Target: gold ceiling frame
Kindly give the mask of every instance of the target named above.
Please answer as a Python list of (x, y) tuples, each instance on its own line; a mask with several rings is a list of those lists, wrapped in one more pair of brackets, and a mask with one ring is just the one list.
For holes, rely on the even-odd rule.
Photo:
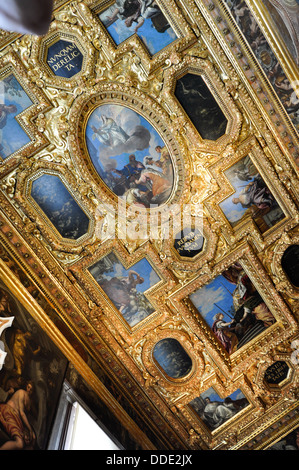
[(294, 286), (283, 269), (281, 263), (282, 258), (286, 250), (293, 245), (299, 245), (299, 230), (298, 226), (284, 234), (276, 241), (275, 245), (269, 248), (269, 253), (266, 252), (265, 257), (265, 264), (271, 273), (276, 289), (283, 295), (288, 298), (288, 302), (292, 304), (296, 307), (296, 303), (299, 298), (299, 287)]
[[(38, 161), (19, 174), (16, 184), (15, 199), (19, 204), (28, 218), (35, 221), (42, 235), (52, 248), (59, 251), (66, 251), (69, 253), (76, 253), (80, 254), (86, 245), (91, 242), (95, 228), (95, 223), (93, 215), (94, 209), (93, 205), (86, 199), (83, 201), (79, 198), (77, 193), (80, 192), (80, 184), (71, 172), (64, 166), (51, 162), (47, 162)], [(63, 238), (56, 228), (31, 195), (31, 189), (33, 181), (46, 174), (56, 176), (59, 178), (74, 200), (89, 219), (89, 227), (86, 233), (76, 240)]]
[[(263, 356), (263, 360), (258, 365), (258, 369), (254, 381), (254, 386), (259, 388), (260, 391), (264, 391), (265, 397), (274, 401), (274, 399), (283, 399), (296, 400), (296, 387), (298, 387), (299, 376), (298, 376), (296, 364), (293, 363), (291, 357), (293, 351), (290, 344), (282, 346), (283, 351), (274, 351), (271, 356)], [(286, 378), (282, 380), (277, 384), (267, 384), (264, 378), (266, 370), (278, 361), (281, 361), (286, 363), (289, 369)], [(291, 339), (288, 343), (292, 343)]]
[[(86, 87), (86, 82), (90, 82), (95, 79), (95, 72), (94, 72), (97, 56), (97, 52), (92, 43), (86, 39), (84, 34), (83, 25), (73, 24), (71, 13), (69, 18), (67, 14), (64, 21), (54, 20), (51, 24), (48, 33), (41, 37), (34, 37), (32, 43), (32, 48), (30, 56), (30, 64), (35, 65), (30, 70), (31, 79), (43, 88), (47, 86), (53, 88), (64, 90), (73, 94), (73, 90)], [(71, 43), (74, 43), (82, 54), (83, 58), (81, 71), (80, 71), (70, 78), (55, 75), (47, 63), (47, 52), (49, 47), (60, 40), (64, 40)]]
[[(109, 336), (113, 331), (113, 336), (121, 338), (121, 343), (125, 342), (130, 345), (141, 339), (153, 329), (165, 321), (170, 315), (165, 292), (174, 285), (173, 277), (166, 267), (162, 263), (158, 254), (151, 244), (148, 242), (137, 249), (134, 253), (130, 253), (118, 239), (113, 239), (99, 246), (95, 247), (92, 253), (84, 258), (73, 264), (69, 268), (72, 274), (76, 279), (98, 308), (94, 318), (91, 316), (90, 321), (100, 332), (102, 328), (109, 330)], [(140, 260), (145, 258), (157, 273), (161, 280), (156, 284), (146, 291), (146, 296), (150, 301), (155, 309), (155, 311), (137, 324), (131, 327), (122, 316), (121, 314), (88, 271), (88, 268), (107, 255), (112, 252), (115, 254), (125, 269), (129, 269)], [(97, 315), (100, 315), (101, 321), (99, 325)], [(110, 317), (113, 311), (113, 318)]]
[[(60, 268), (49, 253), (32, 239), (30, 229), (25, 226), (25, 233), (29, 236), (28, 243), (31, 248), (39, 250), (39, 255), (44, 259), (44, 265), (41, 269), (35, 262), (35, 258), (25, 241), (19, 237), (15, 230), (5, 223), (0, 223), (0, 233), (3, 245), (13, 252), (13, 258), (25, 271), (49, 301), (49, 305), (54, 305), (61, 318), (73, 332), (77, 340), (81, 341), (94, 358), (105, 364), (103, 369), (110, 370), (111, 364), (115, 359), (107, 345), (108, 340), (111, 348), (124, 343), (111, 323), (106, 326), (103, 322), (98, 308), (83, 291), (73, 275), (71, 274), (72, 279), (65, 288), (61, 287), (65, 280)], [(153, 445), (131, 418), (126, 417), (123, 423), (141, 444), (144, 449), (152, 449)], [(118, 366), (127, 378), (125, 385), (116, 379), (127, 394), (132, 394), (132, 389), (137, 396), (136, 386), (129, 371), (132, 364), (126, 355), (126, 368), (119, 362)], [(121, 348), (118, 352), (118, 356), (123, 357)], [(94, 329), (89, 321), (92, 317)], [(117, 404), (116, 412), (121, 405)], [(55, 272), (58, 279), (53, 277)], [(93, 382), (92, 386), (97, 385)]]
[[(272, 166), (267, 155), (264, 151), (255, 137), (247, 138), (234, 152), (227, 155), (226, 159), (210, 166), (209, 170), (218, 182), (221, 189), (210, 197), (205, 200), (204, 204), (208, 209), (214, 218), (222, 221), (222, 232), (229, 244), (235, 243), (245, 237), (250, 238), (259, 250), (272, 243), (281, 236), (282, 232), (289, 230), (297, 224), (298, 212), (296, 206), (287, 190), (280, 180), (275, 170)], [(263, 179), (275, 198), (284, 213), (285, 217), (272, 227), (262, 233), (257, 226), (251, 216), (246, 216), (233, 227), (225, 216), (218, 204), (234, 194), (235, 190), (224, 173), (229, 168), (246, 156), (249, 156)]]
[(121, 423), (136, 439), (142, 445), (145, 450), (153, 449), (153, 445), (150, 441), (131, 418), (127, 414), (119, 403), (81, 357), (79, 352), (72, 346), (58, 328), (52, 321), (42, 308), (30, 294), (18, 278), (4, 262), (0, 258), (0, 278), (7, 287), (28, 312), (76, 369), (80, 373), (82, 377), (97, 394), (103, 402), (117, 418)]
[[(193, 279), (187, 284), (174, 290), (169, 297), (172, 307), (176, 312), (180, 312), (182, 317), (193, 331), (204, 344), (207, 353), (211, 359), (226, 377), (230, 377), (232, 381), (233, 379), (244, 370), (244, 365), (249, 358), (252, 361), (257, 358), (265, 345), (274, 347), (284, 339), (286, 340), (293, 335), (296, 330), (296, 323), (288, 306), (277, 292), (274, 287), (271, 279), (268, 275), (249, 244), (244, 243), (232, 253), (214, 266), (210, 274), (204, 274), (196, 279)], [(213, 334), (211, 329), (188, 297), (198, 289), (206, 285), (231, 266), (236, 260), (240, 263), (272, 314), (275, 318), (276, 322), (259, 335), (230, 355), (224, 349)]]
[[(181, 123), (180, 130), (183, 134), (185, 138), (195, 151), (201, 151), (218, 155), (230, 144), (236, 143), (240, 134), (242, 123), (242, 117), (240, 112), (233, 99), (227, 91), (225, 86), (215, 68), (214, 64), (207, 58), (201, 58), (193, 56), (191, 51), (191, 55), (185, 55), (179, 63), (172, 66), (165, 70), (164, 75), (164, 82), (161, 99), (167, 102), (172, 114)], [(182, 105), (174, 95), (176, 82), (188, 73), (201, 76), (227, 120), (226, 132), (215, 141), (202, 138), (187, 114), (184, 110)]]
[[(200, 340), (189, 330), (188, 325), (177, 316), (168, 320), (161, 325), (150, 332), (140, 341), (134, 344), (131, 350), (132, 356), (142, 369), (143, 375), (145, 378), (145, 388), (151, 387), (156, 388), (159, 393), (163, 395), (166, 400), (173, 404), (178, 402), (182, 397), (189, 396), (192, 391), (197, 388), (202, 379), (206, 366), (203, 351), (203, 346)], [(156, 344), (163, 339), (176, 339), (192, 361), (192, 368), (185, 376), (178, 378), (173, 378), (169, 376), (157, 362), (153, 354)]]
[(196, 41), (196, 37), (189, 25), (182, 17), (174, 0), (158, 0), (156, 2), (165, 16), (168, 20), (178, 38), (159, 52), (151, 55), (140, 38), (135, 34), (117, 46), (97, 15), (113, 4), (113, 0), (103, 0), (99, 3), (94, 0), (88, 0), (85, 2), (79, 3), (78, 8), (90, 26), (91, 30), (96, 32), (93, 36), (93, 41), (101, 52), (109, 69), (129, 53), (133, 53), (133, 63), (140, 69), (140, 73), (147, 77), (158, 68), (164, 65), (168, 58), (170, 52), (181, 52)]
[(49, 143), (47, 139), (38, 127), (35, 121), (39, 113), (48, 111), (51, 106), (49, 101), (41, 89), (29, 82), (27, 73), (22, 62), (16, 53), (10, 51), (3, 54), (2, 58), (0, 54), (0, 80), (11, 74), (15, 77), (31, 100), (32, 104), (15, 118), (25, 132), (30, 137), (31, 141), (14, 153), (2, 160), (0, 156), (0, 178), (12, 171), (20, 162), (38, 151), (43, 149)]
[(269, 437), (267, 435), (267, 438), (260, 444), (254, 449), (257, 450), (272, 450), (271, 446), (285, 437), (297, 428), (299, 423), (299, 418), (298, 416), (294, 419), (285, 427), (281, 426), (277, 428), (279, 429)]
[[(222, 46), (224, 51), (231, 62), (230, 68), (233, 66), (250, 96), (254, 102), (258, 109), (259, 117), (262, 116), (279, 146), (285, 147), (285, 151), (284, 158), (287, 154), (292, 166), (296, 168), (296, 163), (298, 143), (298, 136), (290, 119), (260, 66), (250, 47), (240, 31), (231, 13), (222, 0), (218, 0), (214, 2), (210, 2), (210, 0), (204, 0), (199, 7), (198, 0), (195, 0), (198, 10), (192, 13), (197, 16), (203, 15), (208, 24), (212, 29), (216, 37)], [(268, 129), (262, 133), (265, 141), (271, 143), (270, 135)], [(189, 5), (194, 0), (183, 0)]]
[[(190, 172), (188, 161), (188, 156), (183, 155), (185, 147), (177, 135), (178, 131), (173, 126), (166, 111), (148, 95), (134, 88), (118, 83), (113, 82), (105, 84), (99, 83), (89, 92), (78, 97), (72, 107), (69, 119), (70, 125), (68, 142), (71, 157), (75, 168), (79, 170), (84, 180), (88, 181), (96, 199), (101, 203), (113, 209), (115, 215), (119, 211), (119, 199), (99, 176), (90, 160), (85, 139), (85, 132), (89, 116), (96, 109), (102, 105), (107, 105), (111, 104), (125, 107), (134, 111), (146, 119), (161, 137), (169, 152), (174, 171), (174, 182), (172, 192), (167, 202), (156, 208), (151, 208), (151, 215), (158, 213), (165, 204), (177, 204), (188, 199)], [(139, 208), (144, 215), (150, 219), (150, 214), (148, 210)]]
[[(203, 218), (199, 223), (195, 223), (195, 227), (202, 225), (202, 236), (204, 237), (204, 241), (202, 251), (195, 256), (188, 258), (180, 255), (177, 251), (174, 245), (175, 239), (175, 234), (172, 227), (170, 235), (167, 239), (159, 240), (153, 242), (157, 250), (163, 253), (163, 262), (173, 273), (182, 285), (190, 280), (190, 278), (194, 278), (198, 276), (198, 272), (203, 273), (207, 269), (209, 270), (208, 264), (213, 261), (217, 248), (217, 244), (219, 237), (215, 230), (212, 230), (211, 226), (204, 212), (201, 217)], [(185, 227), (181, 226), (183, 230)]]

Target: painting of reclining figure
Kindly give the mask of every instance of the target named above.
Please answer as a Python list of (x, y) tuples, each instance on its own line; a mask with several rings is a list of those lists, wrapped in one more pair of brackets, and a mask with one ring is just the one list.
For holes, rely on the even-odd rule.
[(210, 327), (213, 333), (220, 343), (229, 354), (232, 354), (276, 322), (271, 312), (239, 262), (236, 262), (227, 270), (208, 284), (202, 287), (190, 295), (190, 300)]
[(246, 156), (229, 168), (224, 173), (233, 187), (235, 192), (219, 204), (220, 207), (232, 226), (234, 227), (243, 220), (248, 217), (252, 218), (258, 227), (262, 234), (265, 232), (285, 217), (284, 213), (263, 179), (256, 168), (249, 156)]
[(189, 404), (190, 406), (204, 422), (210, 430), (214, 430), (236, 415), (250, 403), (239, 389), (229, 396), (223, 399), (215, 392), (213, 388), (209, 388), (209, 389), (193, 400)]
[(115, 3), (98, 16), (117, 45), (118, 45), (126, 39), (137, 33), (148, 50), (153, 55), (172, 43), (177, 38), (167, 19), (156, 2), (152, 0), (116, 0)]
[(144, 293), (160, 281), (159, 277), (146, 259), (142, 259), (129, 269), (125, 268), (112, 251), (89, 268), (90, 273), (111, 301), (131, 327), (135, 325), (155, 311), (155, 310)]

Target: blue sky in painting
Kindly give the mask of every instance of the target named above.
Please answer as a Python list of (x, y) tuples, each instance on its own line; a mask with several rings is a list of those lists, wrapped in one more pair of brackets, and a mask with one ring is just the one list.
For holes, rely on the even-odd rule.
[(76, 239), (83, 235), (87, 232), (89, 224), (89, 218), (74, 199), (58, 176), (48, 174), (44, 174), (32, 182), (31, 195), (62, 236), (66, 238)]
[[(213, 323), (215, 314), (219, 312), (227, 312), (231, 315), (229, 310), (233, 304), (232, 296), (235, 286), (229, 282), (221, 275), (220, 275), (210, 283), (194, 292), (194, 293), (190, 295), (190, 299), (201, 315), (211, 327)], [(227, 314), (223, 314), (226, 321), (230, 321), (231, 319)]]
[(233, 198), (238, 197), (239, 193), (254, 179), (252, 178), (247, 181), (241, 181), (236, 175), (234, 175), (232, 171), (226, 172), (228, 177), (231, 184), (236, 191), (230, 196), (223, 201), (219, 203), (220, 208), (221, 208), (228, 220), (232, 223), (236, 222), (241, 219), (241, 218), (247, 210), (246, 208), (243, 208), (241, 204), (234, 204), (232, 201)]
[[(173, 30), (169, 28), (163, 33), (159, 32), (153, 27), (150, 19), (146, 19), (143, 25), (139, 28), (137, 33), (140, 38), (147, 48), (151, 55), (153, 55), (158, 52), (177, 39), (177, 37)], [(106, 28), (116, 44), (117, 45), (121, 44), (125, 40), (135, 34), (136, 22), (129, 28), (125, 25), (123, 20), (117, 19), (114, 23)], [(104, 12), (99, 16), (102, 21), (108, 13)]]
[(13, 75), (4, 78), (0, 83), (0, 104), (11, 105), (16, 105), (17, 111), (7, 115), (7, 121), (4, 127), (0, 131), (0, 155), (2, 158), (6, 158), (10, 155), (19, 150), (31, 140), (27, 133), (22, 128), (15, 118), (19, 114), (33, 104), (31, 100)]
[[(201, 394), (201, 398), (205, 399), (203, 398), (209, 397), (211, 401), (218, 401), (223, 402), (224, 400), (224, 398), (220, 398), (219, 396), (212, 387), (210, 388)], [(230, 395), (228, 396), (233, 400), (235, 400), (244, 398), (244, 396), (240, 389), (238, 389)]]
[[(134, 153), (137, 160), (142, 162), (145, 156), (149, 155), (156, 159), (159, 157), (155, 149), (156, 145), (165, 146), (164, 142), (156, 131), (147, 121), (147, 120), (131, 109), (117, 105), (110, 105), (108, 104), (97, 107), (88, 120), (86, 131), (87, 148), (88, 148), (91, 160), (100, 176), (104, 176), (103, 172), (107, 165), (112, 165), (118, 169), (122, 169), (129, 161), (128, 157), (130, 153)], [(134, 148), (125, 153), (112, 154), (111, 149), (108, 151), (106, 146), (100, 143), (97, 139), (93, 139), (93, 131), (90, 126), (98, 128), (101, 124), (100, 119), (101, 115), (113, 118), (118, 125), (129, 135), (133, 135), (132, 134), (137, 125), (142, 125), (149, 131), (151, 135), (149, 147), (141, 151)]]
[(156, 272), (147, 260), (147, 259), (143, 258), (138, 262), (130, 268), (126, 270), (123, 265), (119, 262), (114, 265), (114, 270), (108, 273), (106, 277), (108, 278), (117, 277), (126, 277), (131, 269), (135, 271), (145, 280), (142, 284), (137, 284), (136, 289), (140, 292), (144, 292), (159, 282), (160, 278)]

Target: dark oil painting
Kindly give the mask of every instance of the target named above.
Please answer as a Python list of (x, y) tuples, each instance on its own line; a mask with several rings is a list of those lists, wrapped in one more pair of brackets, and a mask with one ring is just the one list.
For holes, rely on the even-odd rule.
[(75, 200), (58, 176), (50, 174), (44, 174), (33, 180), (31, 188), (31, 196), (36, 202), (63, 238), (77, 240), (85, 234), (87, 233), (89, 226), (89, 219), (83, 210)]
[(183, 347), (180, 342), (173, 338), (166, 338), (159, 341), (155, 346), (153, 352), (154, 359), (155, 359), (166, 374), (170, 377), (176, 379), (185, 377), (191, 370), (192, 366), (192, 362), (191, 359)]
[(291, 283), (297, 288), (299, 288), (299, 245), (290, 245), (285, 251), (281, 259), (281, 265), (286, 275)]
[(202, 138), (214, 141), (221, 137), (226, 131), (227, 119), (205, 82), (203, 78), (199, 75), (188, 73), (176, 81), (175, 96), (183, 108)]
[(21, 304), (2, 282), (0, 282), (0, 318), (13, 317), (12, 327), (5, 329), (0, 338), (0, 347), (6, 354), (5, 360), (0, 372), (0, 449), (15, 450), (45, 450), (46, 448), (68, 361), (47, 335)]

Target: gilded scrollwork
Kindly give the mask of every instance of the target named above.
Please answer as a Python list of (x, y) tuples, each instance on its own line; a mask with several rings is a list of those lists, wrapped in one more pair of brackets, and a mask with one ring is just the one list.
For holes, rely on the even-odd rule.
[[(120, 390), (130, 396), (135, 410), (152, 423), (154, 435), (164, 433), (172, 448), (213, 449), (264, 448), (270, 444), (267, 428), (276, 437), (278, 423), (285, 422), (288, 429), (296, 425), (294, 415), (298, 398), (297, 344), (298, 340), (298, 287), (283, 267), (283, 258), (288, 249), (298, 246), (298, 138), (270, 83), (257, 62), (224, 1), (188, 0), (156, 2), (175, 35), (174, 40), (157, 52), (150, 53), (148, 44), (137, 32), (118, 44), (104, 24), (102, 13), (114, 5), (113, 1), (78, 0), (70, 2), (56, 1), (50, 31), (43, 37), (0, 34), (0, 81), (13, 76), (32, 103), (15, 118), (30, 138), (21, 148), (0, 158), (0, 253), (10, 270), (17, 264), (31, 280), (28, 296), (36, 288), (55, 309), (61, 323), (66, 325), (113, 378)], [(151, 208), (144, 203), (137, 215), (126, 200), (114, 191), (94, 164), (102, 158), (103, 147), (95, 147), (93, 161), (87, 137), (91, 115), (115, 105), (126, 119), (139, 117), (152, 131), (151, 138), (161, 138), (168, 152), (173, 172), (172, 186), (167, 199), (154, 209), (156, 215), (171, 207), (167, 227), (159, 222), (151, 233)], [(220, 284), (211, 284), (234, 268), (238, 271), (238, 283), (231, 277), (233, 306), (225, 312), (229, 319), (238, 301), (237, 293), (249, 285), (259, 296), (260, 318), (267, 317), (268, 324), (243, 343), (239, 329), (240, 347), (229, 351), (205, 309), (212, 300), (195, 304), (196, 293), (211, 287), (220, 295)], [(202, 88), (190, 91), (210, 93), (219, 116), (217, 137), (208, 138), (186, 110), (178, 90), (179, 85), (185, 93), (195, 76)], [(67, 210), (62, 225), (44, 205), (42, 186), (47, 183), (53, 203), (64, 202), (72, 206), (79, 219), (74, 231), (58, 231), (67, 225)], [(225, 406), (242, 397), (240, 408), (216, 425), (203, 414), (202, 400), (213, 393)], [(170, 346), (186, 366), (185, 372), (172, 377), (168, 362), (159, 361)], [(264, 10), (259, 11), (252, 0), (248, 4), (266, 32)], [(76, 356), (77, 363), (89, 382), (94, 383), (89, 370)], [(143, 315), (132, 321), (137, 297)], [(220, 311), (223, 307), (219, 295), (212, 298)], [(290, 77), (294, 70), (286, 61), (284, 65)], [(55, 182), (61, 190), (51, 192)], [(281, 48), (274, 46), (281, 60)], [(188, 215), (189, 231), (184, 231)], [(118, 299), (111, 286), (117, 286)]]

